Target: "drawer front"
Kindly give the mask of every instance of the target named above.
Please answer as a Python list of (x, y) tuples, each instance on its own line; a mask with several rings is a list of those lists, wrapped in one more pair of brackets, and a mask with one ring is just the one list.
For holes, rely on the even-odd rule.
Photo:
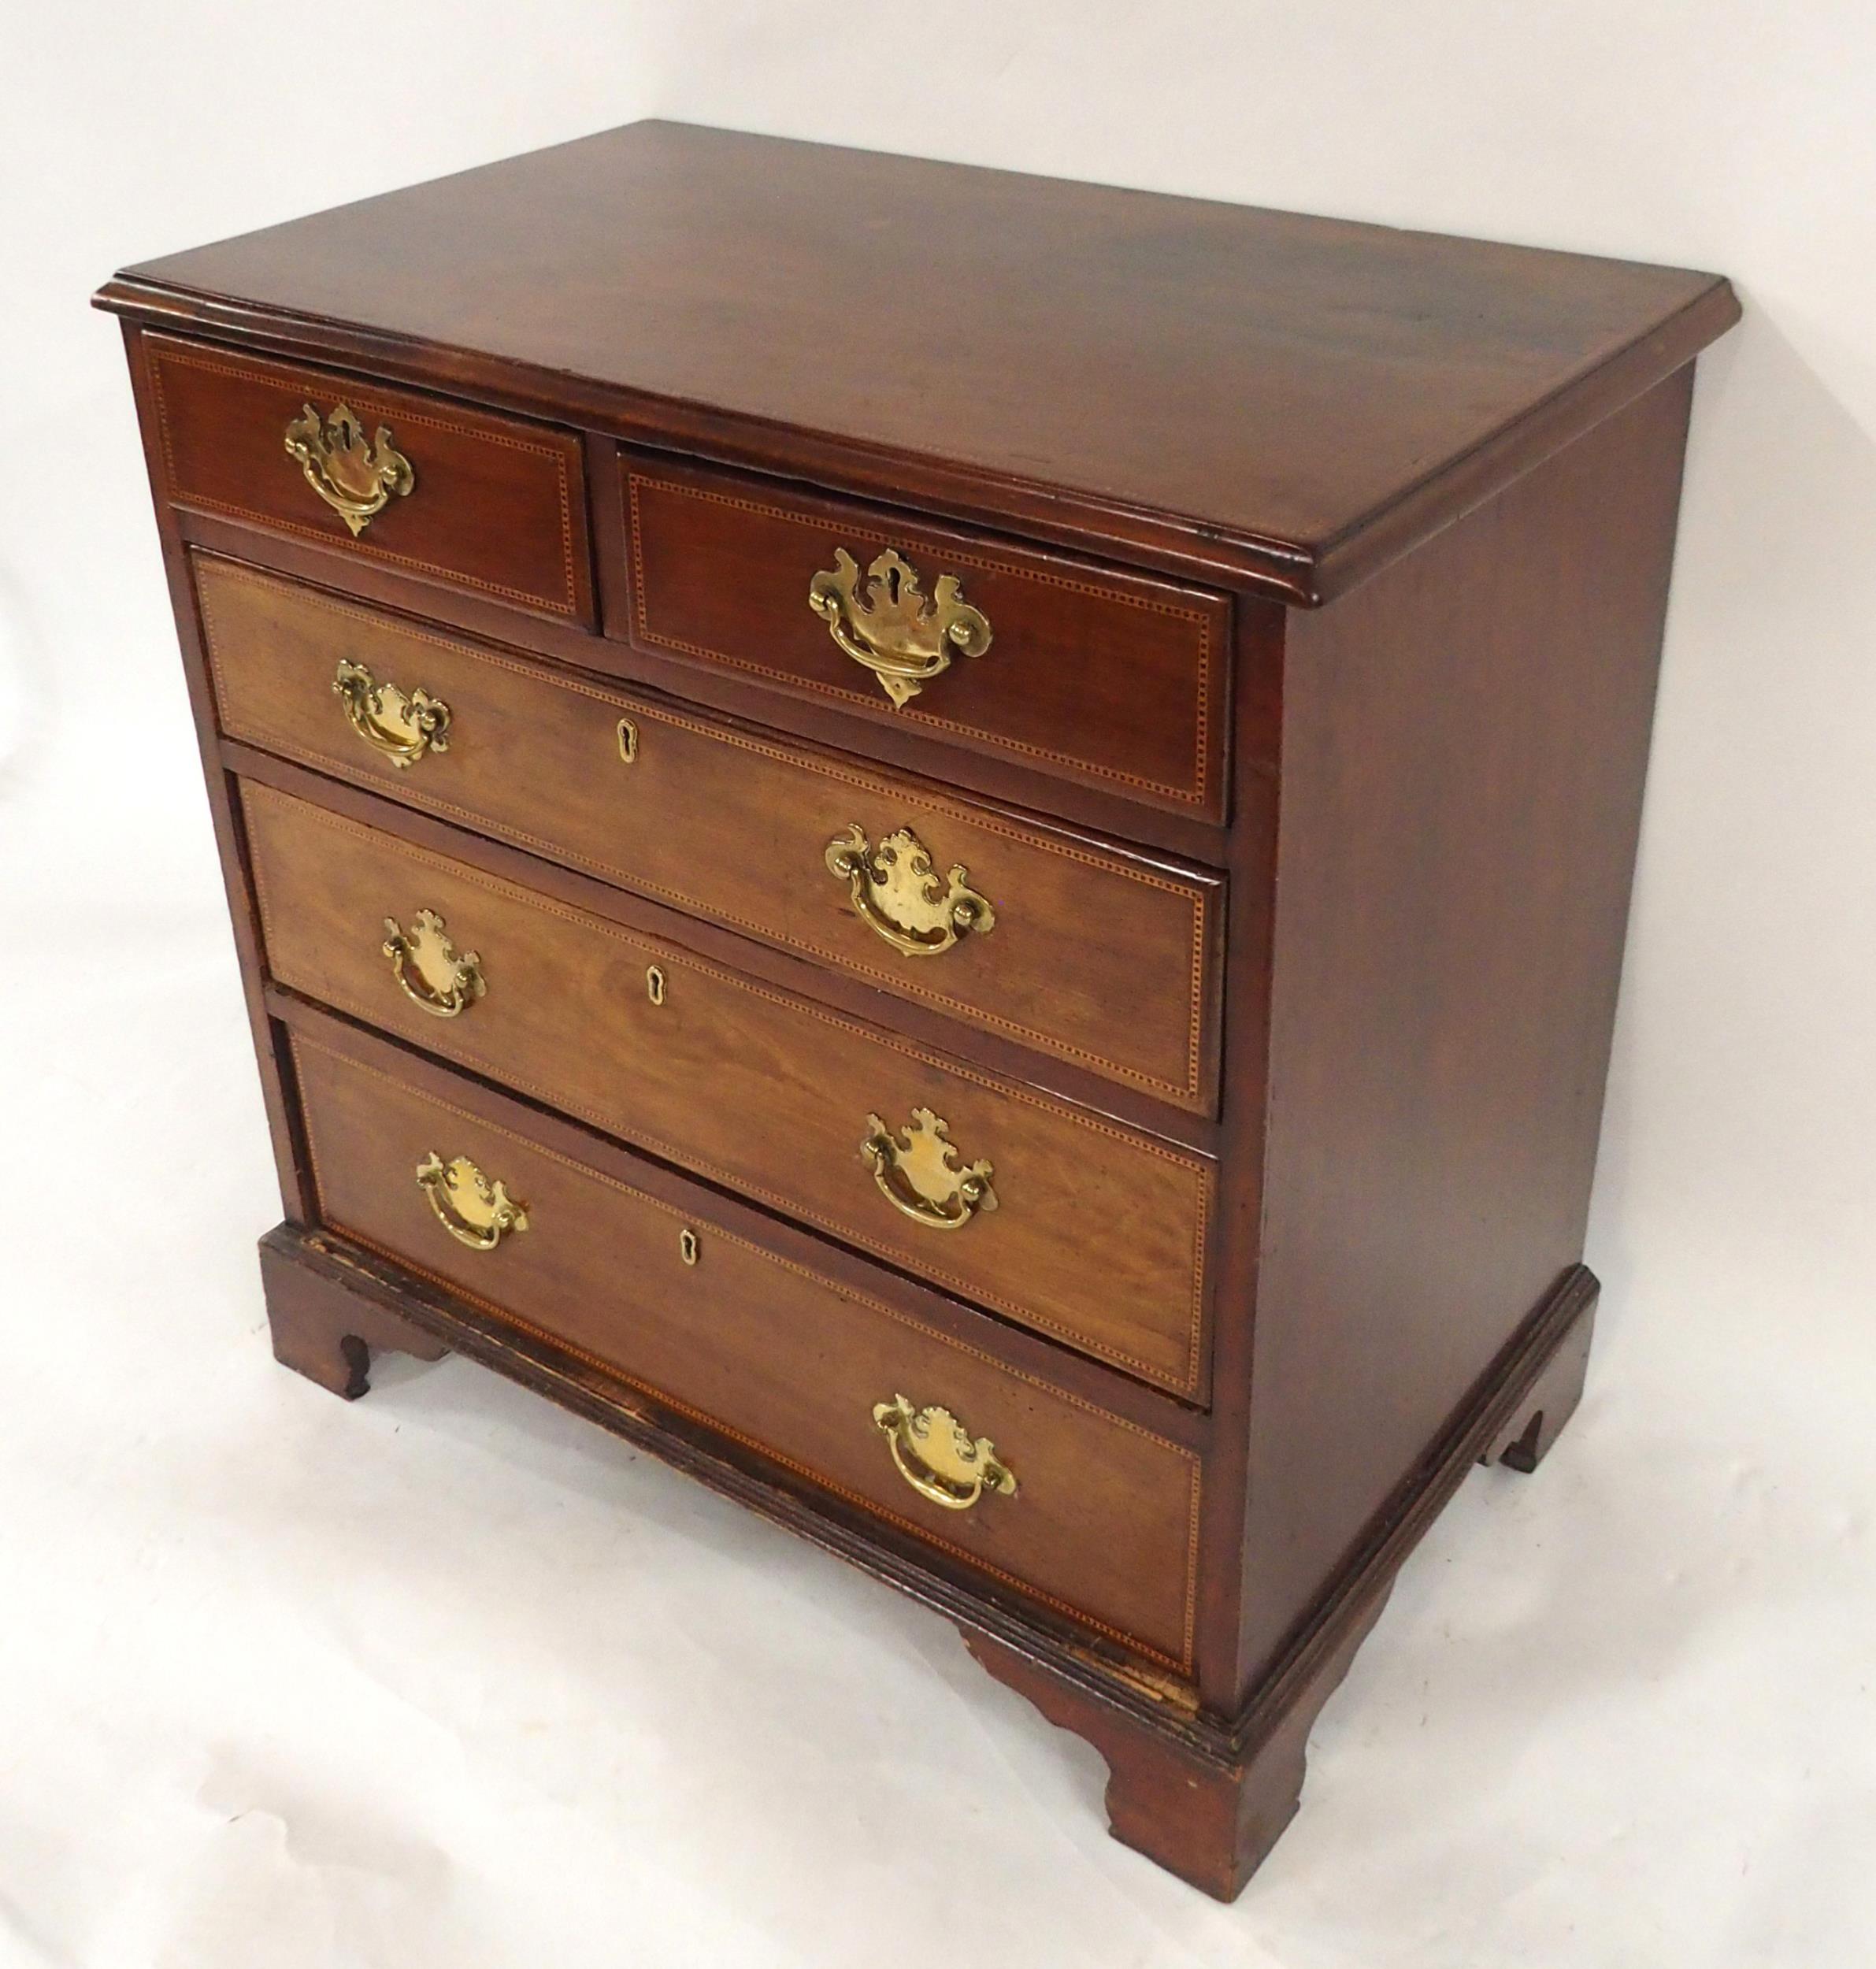
[[(1210, 1108), (1215, 1086), (1216, 971), (1222, 881), (1166, 865), (617, 692), (217, 561), (202, 560), (197, 583), (224, 730), (791, 950), (952, 1015), (1200, 1112)], [(447, 743), (403, 764), (359, 734), (333, 684), (342, 662), (413, 699), (420, 692), (447, 709)], [(921, 930), (921, 896), (866, 874), (905, 875), (919, 848), (931, 858), (925, 892), (942, 893), (945, 908), (981, 910), (982, 927), (956, 934), (957, 916)], [(907, 955), (892, 939), (909, 925), (940, 947)]]
[(622, 465), (634, 640), (654, 650), (677, 651), (927, 729), (939, 736), (1176, 811), (1222, 820), (1229, 614), (1224, 599), (1206, 591), (921, 523), (873, 507), (778, 490), (771, 483), (627, 452)]
[[(1178, 1669), (1189, 1669), (1199, 1465), (1190, 1452), (747, 1242), (472, 1114), (297, 1036), (293, 1048), (322, 1222), (922, 1540)], [(1015, 1481), (1011, 1494), (988, 1489), (962, 1509), (966, 1473), (942, 1453), (943, 1426), (926, 1426), (927, 1455), (903, 1426), (890, 1435), (874, 1416), (902, 1397), (916, 1411), (941, 1406), (990, 1445)], [(525, 1213), (525, 1226), (506, 1230), (473, 1188), (478, 1172), (496, 1207)], [(895, 1451), (912, 1476), (952, 1498), (940, 1504), (900, 1474)]]
[[(168, 495), (172, 502), (305, 538), (416, 575), (476, 591), (538, 613), (590, 625), (595, 620), (580, 440), (573, 433), (363, 382), (350, 376), (274, 363), (154, 336), (146, 343)], [(351, 411), (357, 423), (349, 428), (334, 413)]]
[(248, 783), (242, 795), (269, 970), (276, 981), (562, 1109), (1177, 1393), (1193, 1396), (1200, 1386), (1211, 1165), (972, 1072), (696, 958), (265, 786)]

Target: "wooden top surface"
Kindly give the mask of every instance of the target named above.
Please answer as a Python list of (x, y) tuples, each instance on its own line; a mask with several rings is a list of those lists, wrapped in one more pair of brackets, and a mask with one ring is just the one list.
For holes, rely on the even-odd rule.
[(1303, 600), (1319, 599), (1477, 500), (1689, 358), (1737, 317), (1730, 287), (1717, 276), (647, 121), (129, 269), (99, 295), (103, 305), (213, 332), (258, 334), (329, 358), (375, 359), (584, 421), (706, 441), (805, 476), (850, 463), (873, 490), (903, 487), (981, 510), (1037, 517), (1266, 574)]

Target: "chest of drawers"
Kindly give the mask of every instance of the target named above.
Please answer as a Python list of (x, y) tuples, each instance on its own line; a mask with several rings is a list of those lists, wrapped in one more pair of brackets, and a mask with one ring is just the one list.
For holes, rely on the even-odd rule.
[(1211, 1893), (1234, 1894), (1296, 1808), (1307, 1734), (1417, 1539), (1477, 1462), (1533, 1469), (1578, 1400), (1597, 1288), (1581, 1259), (1665, 607), (1694, 358), (1738, 313), (1715, 277), (651, 123), (129, 270), (98, 297), (121, 317), (272, 1125), (285, 1221), (261, 1241), (262, 1279), (278, 1357), (338, 1394), (363, 1394), (374, 1350), (462, 1353), (632, 1439), (949, 1615), (984, 1664), (1105, 1755), (1114, 1833)]

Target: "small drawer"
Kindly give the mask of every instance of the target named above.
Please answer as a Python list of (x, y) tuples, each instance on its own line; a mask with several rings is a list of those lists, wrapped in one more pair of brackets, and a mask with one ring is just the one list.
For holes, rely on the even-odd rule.
[(1199, 1112), (1215, 1098), (1217, 971), (1223, 879), (1094, 840), (595, 684), (216, 559), (198, 559), (198, 590), (223, 727), (231, 736), (304, 762), (796, 953), (953, 1017)]
[(327, 1226), (940, 1550), (1180, 1670), (1190, 1670), (1199, 1463), (1182, 1446), (1005, 1365), (992, 1355), (736, 1236), (473, 1113), (468, 1088), (459, 1102), (436, 1098), (300, 1035), (292, 1044), (321, 1217)]
[(653, 651), (674, 651), (926, 729), (949, 740), (1203, 820), (1225, 818), (1229, 615), (1225, 600), (1207, 591), (1017, 546), (871, 506), (779, 488), (773, 483), (626, 451), (622, 454), (633, 640)]
[(425, 578), (479, 591), (533, 612), (591, 625), (594, 612), (580, 440), (575, 434), (316, 369), (292, 367), (162, 337), (146, 337), (151, 395), (161, 443), (165, 493), (172, 502), (304, 538)]
[(1196, 1395), (1203, 1371), (1212, 1165), (1054, 1101), (1005, 1085), (684, 951), (251, 781), (241, 793), (269, 973), (280, 983), (488, 1076), (1179, 1395)]

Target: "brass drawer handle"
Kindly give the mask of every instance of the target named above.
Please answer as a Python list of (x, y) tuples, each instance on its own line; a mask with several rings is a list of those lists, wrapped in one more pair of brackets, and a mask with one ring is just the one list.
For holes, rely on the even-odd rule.
[(443, 1229), (460, 1243), (477, 1251), (493, 1251), (507, 1233), (525, 1232), (529, 1227), (526, 1207), (510, 1197), (500, 1180), (491, 1181), (470, 1159), (458, 1156), (447, 1163), (433, 1151), (417, 1166), (416, 1177)]
[(971, 1509), (986, 1490), (1014, 1496), (1018, 1489), (1016, 1477), (999, 1459), (988, 1437), (973, 1437), (947, 1409), (936, 1405), (915, 1408), (904, 1396), (895, 1394), (892, 1401), (877, 1404), (872, 1412), (875, 1426), (886, 1435), (894, 1463), (906, 1481), (923, 1497), (944, 1508), (956, 1511)]
[(978, 1213), (997, 1208), (992, 1163), (982, 1159), (964, 1169), (955, 1164), (958, 1151), (948, 1138), (948, 1124), (927, 1107), (913, 1109), (910, 1125), (895, 1136), (876, 1114), (867, 1116), (868, 1133), (861, 1150), (880, 1191), (898, 1211), (916, 1222), (934, 1229), (955, 1231), (969, 1225)]
[(928, 603), (916, 570), (894, 549), (883, 551), (868, 567), (863, 589), (858, 562), (845, 548), (836, 548), (835, 569), (819, 572), (812, 578), (808, 596), (810, 608), (826, 623), (832, 640), (845, 654), (873, 673), (897, 709), (949, 667), (954, 652), (977, 657), (989, 647), (992, 635), (988, 617), (964, 601), (958, 577), (940, 575)]
[(862, 825), (857, 821), (828, 844), (824, 858), (831, 873), (848, 883), (855, 912), (880, 936), (903, 955), (921, 956), (942, 954), (968, 933), (988, 934), (995, 927), (996, 914), (988, 899), (968, 886), (966, 868), (955, 863), (943, 881), (936, 876), (931, 854), (910, 828), (901, 829), (872, 847)]
[(477, 952), (457, 953), (441, 915), (426, 909), (418, 912), (409, 932), (402, 930), (394, 917), (384, 919), (387, 937), (381, 948), (402, 992), (420, 1009), (440, 1018), (456, 1018), (484, 995), (487, 988)]
[(344, 521), (356, 538), (393, 496), (406, 496), (414, 488), (414, 473), (410, 462), (395, 448), (390, 428), (381, 424), (368, 444), (360, 419), (347, 404), (339, 403), (324, 417), (309, 402), (284, 428), (284, 448), (299, 464), (309, 485)]
[(368, 667), (342, 658), (337, 666), (332, 691), (341, 700), (350, 725), (361, 738), (401, 769), (410, 767), (431, 752), (446, 753), (451, 714), (448, 706), (421, 687), (407, 695), (391, 684), (377, 684)]

